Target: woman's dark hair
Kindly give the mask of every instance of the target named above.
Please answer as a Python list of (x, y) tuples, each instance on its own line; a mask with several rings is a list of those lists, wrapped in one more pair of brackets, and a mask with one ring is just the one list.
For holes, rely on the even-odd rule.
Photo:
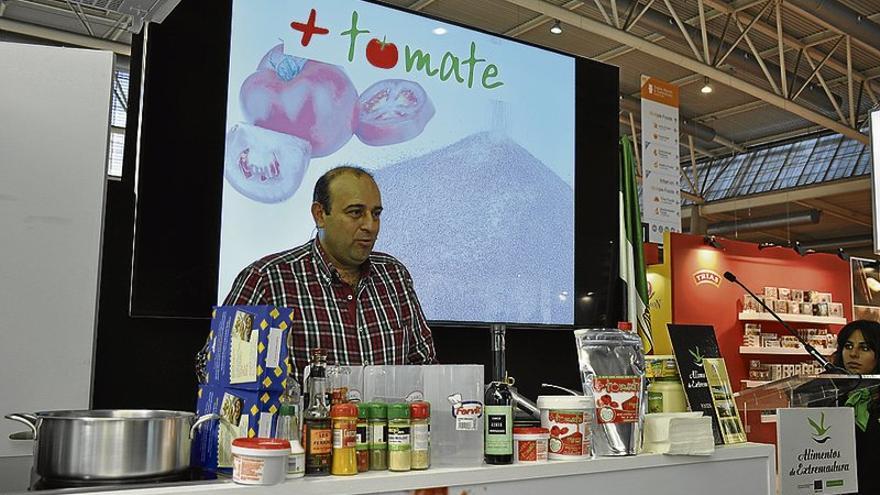
[(869, 348), (874, 351), (878, 359), (872, 374), (880, 373), (880, 323), (874, 321), (864, 320), (855, 320), (844, 326), (839, 333), (837, 337), (837, 349), (834, 356), (834, 362), (835, 366), (843, 367), (843, 352), (845, 344), (854, 331), (858, 330), (861, 331), (863, 338)]

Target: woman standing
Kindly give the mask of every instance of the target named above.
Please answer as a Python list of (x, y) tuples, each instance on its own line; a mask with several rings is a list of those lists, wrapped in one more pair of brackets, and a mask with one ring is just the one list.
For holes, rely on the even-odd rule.
[[(880, 474), (877, 469), (880, 465), (880, 400), (877, 389), (859, 389), (847, 395), (845, 405), (854, 408), (856, 428), (855, 432), (859, 490), (860, 494), (880, 494)], [(834, 364), (854, 374), (880, 374), (880, 361), (877, 356), (880, 351), (880, 323), (864, 320), (856, 320), (843, 327), (838, 335), (837, 350), (834, 356)]]

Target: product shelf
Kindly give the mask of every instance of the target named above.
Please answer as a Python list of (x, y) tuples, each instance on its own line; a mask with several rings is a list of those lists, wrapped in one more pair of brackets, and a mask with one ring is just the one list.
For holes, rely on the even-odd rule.
[[(810, 323), (820, 325), (843, 325), (847, 324), (847, 319), (839, 317), (827, 317), (798, 314), (788, 314), (784, 313), (779, 315), (782, 320), (786, 322), (799, 323)], [(767, 313), (750, 312), (739, 312), (739, 321), (777, 321), (773, 316)]]
[[(751, 347), (741, 346), (739, 349), (740, 354), (761, 355), (796, 355), (809, 356), (806, 350), (802, 348), (765, 347)], [(834, 353), (834, 349), (828, 348), (816, 348), (822, 355), (829, 356)]]

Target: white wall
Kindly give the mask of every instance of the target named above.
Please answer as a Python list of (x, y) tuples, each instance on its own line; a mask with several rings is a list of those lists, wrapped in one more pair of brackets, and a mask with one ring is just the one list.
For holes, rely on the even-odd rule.
[[(0, 42), (0, 227), (0, 414), (56, 409), (89, 408), (105, 193), (113, 56), (111, 52), (6, 43)], [(32, 453), (32, 443), (7, 440), (10, 432), (26, 430), (26, 426), (0, 418), (0, 458)]]

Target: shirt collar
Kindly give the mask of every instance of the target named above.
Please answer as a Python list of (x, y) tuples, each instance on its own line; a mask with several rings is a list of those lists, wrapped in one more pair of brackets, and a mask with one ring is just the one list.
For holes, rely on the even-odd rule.
[[(313, 257), (316, 261), (318, 272), (325, 281), (336, 282), (343, 282), (337, 269), (328, 258), (317, 236), (313, 240), (312, 249)], [(368, 278), (372, 272), (370, 257), (361, 265), (361, 279), (364, 280)]]

